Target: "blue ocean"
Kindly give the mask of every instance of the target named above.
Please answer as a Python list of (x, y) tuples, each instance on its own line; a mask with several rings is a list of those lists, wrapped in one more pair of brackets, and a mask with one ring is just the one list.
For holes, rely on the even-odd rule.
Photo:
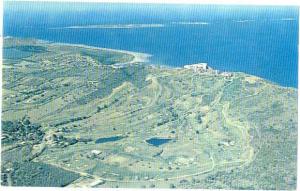
[(241, 6), (209, 5), (178, 5), (129, 4), (89, 3), (17, 2), (4, 1), (4, 36), (9, 36), (41, 39), (56, 42), (83, 44), (100, 47), (127, 50), (152, 54), (151, 63), (173, 67), (182, 67), (183, 65), (204, 62), (208, 63), (210, 67), (223, 71), (237, 71), (252, 74), (286, 87), (298, 87), (298, 19), (299, 15), (297, 7), (283, 7), (267, 6), (263, 7), (251, 6), (245, 7)]

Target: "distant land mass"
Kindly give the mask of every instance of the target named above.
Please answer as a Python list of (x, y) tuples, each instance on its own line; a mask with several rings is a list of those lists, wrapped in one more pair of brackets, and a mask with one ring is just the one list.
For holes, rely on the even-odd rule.
[(34, 39), (8, 37), (4, 38), (3, 49), (2, 123), (1, 172), (1, 184), (8, 186), (100, 187), (123, 188), (175, 188), (287, 190), (296, 189), (297, 175), (297, 89), (284, 87), (258, 77), (240, 72), (218, 71), (205, 62), (176, 68), (165, 67), (146, 63), (150, 55), (139, 53), (68, 44), (55, 43)]

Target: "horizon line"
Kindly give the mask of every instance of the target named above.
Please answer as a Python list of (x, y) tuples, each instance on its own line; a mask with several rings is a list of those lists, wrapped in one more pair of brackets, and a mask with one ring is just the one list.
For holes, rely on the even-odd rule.
[(183, 4), (212, 5), (230, 5), (259, 6), (300, 6), (300, 1), (296, 0), (282, 0), (278, 1), (268, 0), (260, 1), (262, 0), (225, 0), (227, 1), (221, 0), (184, 0), (186, 1), (180, 0), (170, 0), (166, 1), (160, 0), (5, 0), (2, 2), (59, 2), (80, 3), (115, 3), (126, 4), (130, 3), (135, 4)]

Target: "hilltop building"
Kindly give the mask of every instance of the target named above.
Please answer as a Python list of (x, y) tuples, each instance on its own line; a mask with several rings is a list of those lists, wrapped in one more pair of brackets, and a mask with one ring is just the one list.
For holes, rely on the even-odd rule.
[(209, 70), (211, 68), (209, 68), (207, 63), (197, 63), (199, 64), (185, 65), (184, 68), (186, 69), (190, 69), (194, 71), (195, 72), (205, 72)]
[(233, 74), (229, 72), (223, 72), (220, 74), (226, 78), (229, 78), (233, 76)]

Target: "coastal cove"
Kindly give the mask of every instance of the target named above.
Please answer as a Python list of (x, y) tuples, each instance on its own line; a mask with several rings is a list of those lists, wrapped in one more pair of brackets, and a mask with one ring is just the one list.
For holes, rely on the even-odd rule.
[[(149, 64), (162, 65), (170, 67), (182, 67), (186, 65), (204, 62), (214, 69), (226, 72), (242, 72), (263, 78), (285, 87), (292, 87), (297, 88), (298, 66), (298, 9), (291, 7), (286, 9), (278, 7), (247, 7), (248, 11), (239, 11), (234, 14), (230, 11), (238, 8), (244, 10), (244, 7), (208, 6), (184, 6), (172, 5), (167, 8), (163, 5), (134, 5), (128, 4), (120, 6), (112, 4), (86, 4), (82, 6), (74, 4), (65, 3), (59, 6), (52, 3), (46, 3), (48, 7), (40, 4), (5, 2), (4, 35), (23, 38), (35, 38), (57, 43), (83, 44), (89, 46), (145, 53), (150, 55)], [(30, 5), (32, 11), (28, 15), (24, 9)], [(225, 14), (221, 14), (218, 10), (223, 10)], [(8, 25), (13, 22), (18, 21), (13, 25)], [(120, 10), (123, 10), (120, 18)]]

